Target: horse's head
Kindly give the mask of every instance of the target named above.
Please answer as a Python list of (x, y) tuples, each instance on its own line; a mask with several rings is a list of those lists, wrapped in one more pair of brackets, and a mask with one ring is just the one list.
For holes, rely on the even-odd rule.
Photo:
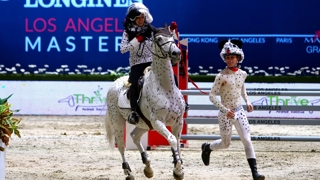
[(161, 51), (164, 56), (165, 57), (169, 56), (169, 57), (174, 64), (180, 61), (181, 59), (181, 52), (180, 50), (175, 43), (173, 36), (173, 34), (169, 29), (167, 25), (164, 26), (164, 27), (156, 29), (154, 37), (154, 41), (161, 50)]

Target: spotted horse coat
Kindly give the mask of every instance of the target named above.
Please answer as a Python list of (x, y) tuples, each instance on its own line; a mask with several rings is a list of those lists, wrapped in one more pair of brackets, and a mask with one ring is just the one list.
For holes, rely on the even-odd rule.
[[(175, 84), (171, 61), (175, 63), (181, 60), (180, 50), (174, 43), (173, 35), (166, 26), (165, 28), (158, 29), (155, 35), (152, 46), (150, 50), (153, 54), (153, 59), (150, 71), (145, 76), (144, 84), (141, 97), (139, 103), (140, 108), (145, 117), (150, 120), (151, 124), (156, 131), (168, 140), (173, 154), (174, 166), (174, 170), (173, 174), (176, 179), (183, 179), (184, 173), (183, 174), (182, 162), (180, 152), (180, 138), (182, 130), (185, 102), (182, 94)], [(131, 111), (130, 109), (122, 109), (118, 107), (118, 99), (123, 88), (127, 88), (125, 84), (128, 77), (123, 77), (116, 80), (109, 89), (107, 95), (107, 105), (106, 124), (107, 136), (111, 146), (113, 141), (115, 138), (122, 158), (124, 172), (129, 180), (133, 176), (125, 155), (124, 142), (123, 138), (124, 132), (124, 124)], [(150, 166), (150, 159), (140, 142), (141, 136), (148, 131), (149, 128), (145, 122), (141, 120), (130, 134), (133, 140), (141, 154), (143, 163), (146, 165), (144, 172), (147, 177), (154, 176)], [(171, 126), (172, 133), (168, 130), (166, 126)]]

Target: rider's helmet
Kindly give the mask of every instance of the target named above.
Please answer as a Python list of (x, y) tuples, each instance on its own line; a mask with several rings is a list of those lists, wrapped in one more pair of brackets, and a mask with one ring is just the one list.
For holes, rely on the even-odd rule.
[(243, 63), (242, 62), (244, 58), (244, 54), (242, 48), (242, 44), (244, 43), (240, 40), (222, 40), (218, 45), (218, 46), (221, 50), (221, 51), (220, 55), (224, 62), (226, 62), (225, 60), (226, 56), (231, 55), (236, 55), (240, 57), (238, 61), (239, 63)]
[(146, 20), (147, 23), (151, 23), (153, 20), (153, 18), (149, 11), (149, 9), (143, 4), (139, 2), (134, 2), (136, 3), (132, 3), (129, 7), (126, 14), (126, 20), (129, 21), (134, 22), (136, 18), (142, 14), (146, 15), (145, 16)]

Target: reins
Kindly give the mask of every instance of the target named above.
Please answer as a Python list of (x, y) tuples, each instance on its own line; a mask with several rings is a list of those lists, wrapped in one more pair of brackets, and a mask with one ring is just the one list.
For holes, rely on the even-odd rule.
[[(169, 54), (169, 58), (171, 54), (172, 45), (176, 42), (172, 41), (168, 41), (162, 44), (158, 44), (160, 43), (154, 39), (153, 38), (152, 43), (155, 43), (156, 44), (156, 48), (158, 47), (160, 50), (162, 56), (158, 55), (157, 53), (152, 51), (153, 50), (148, 48), (150, 47), (147, 46), (148, 50), (154, 55), (159, 58), (163, 59), (168, 57), (168, 54)], [(165, 52), (162, 47), (163, 46), (169, 43), (170, 43), (171, 43), (169, 49), (169, 53), (168, 53)]]
[[(197, 90), (198, 90), (203, 94), (207, 94), (205, 95), (209, 94), (209, 93), (202, 91), (190, 77), (188, 75), (188, 80), (195, 86)], [(180, 40), (178, 31), (178, 27), (177, 27), (175, 32), (178, 40), (178, 45), (177, 45), (181, 51), (182, 53), (182, 47), (180, 43)], [(180, 61), (180, 64), (181, 62), (183, 68), (184, 74), (187, 74), (185, 66), (184, 61)], [(183, 58), (183, 54), (181, 53), (182, 58)]]

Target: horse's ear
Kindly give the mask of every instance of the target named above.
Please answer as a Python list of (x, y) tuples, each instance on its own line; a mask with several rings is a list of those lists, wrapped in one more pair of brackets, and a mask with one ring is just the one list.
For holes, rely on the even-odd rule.
[(164, 23), (164, 28), (167, 28), (168, 27), (167, 23)]
[(157, 28), (153, 27), (155, 26), (150, 25), (150, 28), (151, 30), (154, 34), (158, 32)]

